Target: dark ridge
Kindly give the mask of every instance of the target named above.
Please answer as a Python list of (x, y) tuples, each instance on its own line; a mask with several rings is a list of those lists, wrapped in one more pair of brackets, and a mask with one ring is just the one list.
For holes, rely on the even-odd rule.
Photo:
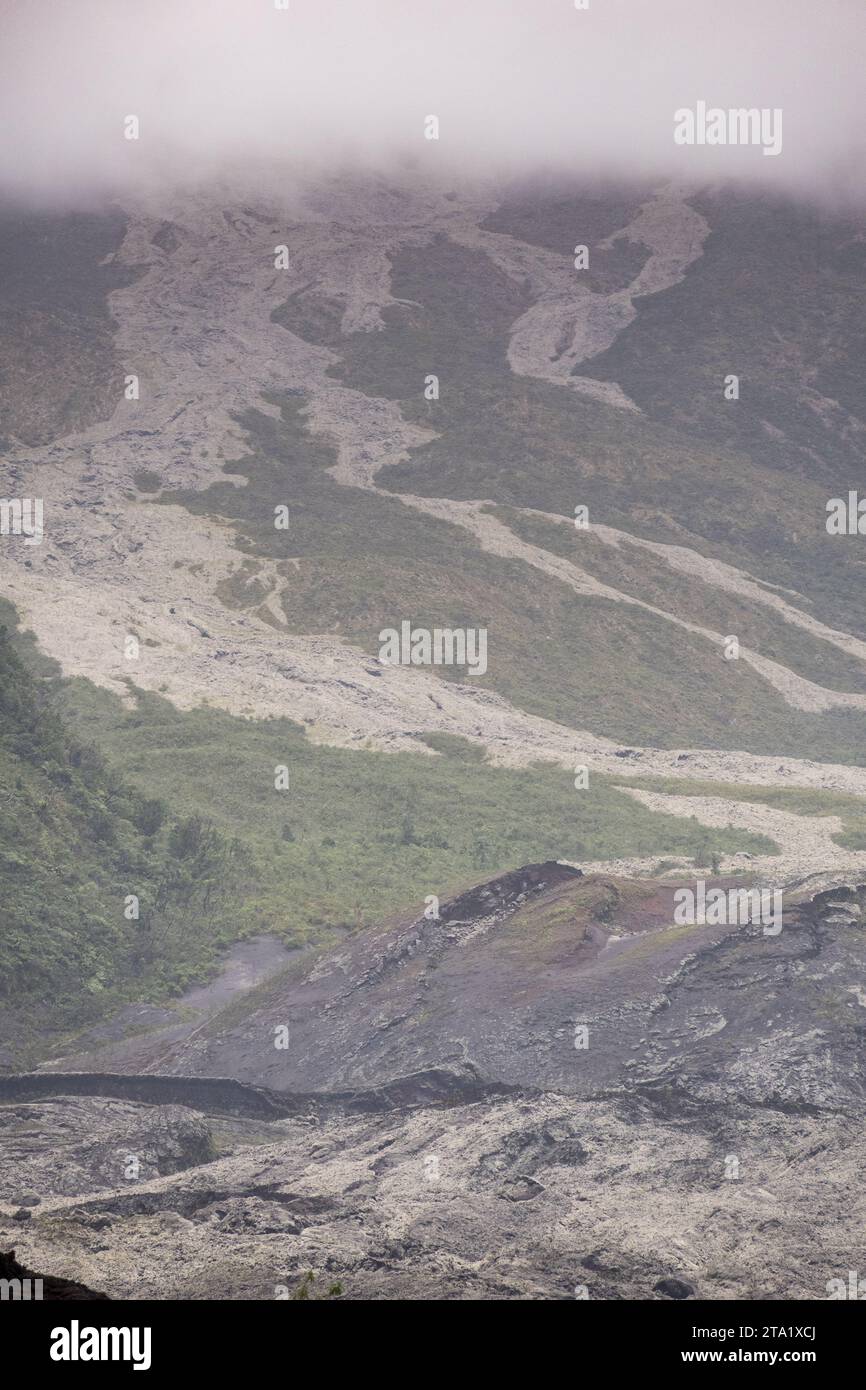
[(528, 893), (542, 891), (569, 879), (583, 877), (582, 870), (556, 861), (529, 864), (473, 888), (446, 903), (440, 910), (440, 920), (447, 922), (483, 916), (494, 910), (517, 905), (517, 901)]
[[(110, 1300), (110, 1295), (93, 1290), (82, 1284), (50, 1275), (38, 1274), (18, 1263), (15, 1257), (15, 1250), (0, 1252), (0, 1280), (20, 1280), (23, 1286), (20, 1292), (20, 1301), (63, 1301)], [(16, 1299), (15, 1293), (6, 1292), (5, 1299)], [(35, 1282), (41, 1280), (41, 1293)], [(25, 1286), (24, 1281), (31, 1281)]]
[(472, 1065), (457, 1069), (431, 1068), (398, 1078), (371, 1089), (305, 1093), (279, 1092), (226, 1078), (100, 1073), (28, 1073), (0, 1076), (0, 1103), (42, 1100), (65, 1095), (100, 1096), (153, 1105), (175, 1104), (211, 1113), (227, 1113), (243, 1117), (273, 1119), (334, 1113), (377, 1113), (397, 1109), (460, 1105), (517, 1093), (519, 1088), (485, 1080)]

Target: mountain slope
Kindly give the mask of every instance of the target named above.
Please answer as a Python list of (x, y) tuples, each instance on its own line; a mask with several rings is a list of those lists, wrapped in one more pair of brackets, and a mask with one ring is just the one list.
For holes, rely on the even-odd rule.
[[(781, 208), (758, 197), (669, 187), (499, 188), (361, 179), (292, 190), (282, 200), (247, 189), (228, 206), (212, 190), (178, 195), (99, 216), (3, 222), (3, 254), (18, 276), (17, 302), (35, 312), (51, 298), (59, 246), (74, 242), (68, 288), (60, 300), (69, 332), (94, 343), (104, 390), (94, 391), (91, 359), (63, 353), (55, 395), (38, 364), (24, 411), (0, 467), (6, 496), (44, 496), (47, 534), (39, 547), (3, 536), (0, 581), (42, 653), (75, 679), (58, 689), (69, 728), (85, 741), (101, 740), (111, 765), (178, 816), (215, 820), (221, 836), (240, 839), (256, 862), (256, 886), (242, 895), (233, 935), (264, 928), (295, 942), (413, 912), (430, 895), (533, 859), (563, 859), (650, 873), (659, 860), (760, 855), (760, 874), (784, 882), (821, 870), (844, 877), (860, 872), (859, 817), (850, 800), (865, 796), (866, 671), (858, 537), (829, 537), (823, 527), (826, 490), (857, 478), (856, 400), (818, 415), (805, 341), (835, 343), (828, 365), (856, 342), (857, 230), (849, 215), (826, 215), (815, 261), (812, 210)], [(489, 669), (482, 677), (449, 668), (385, 667), (378, 661), (379, 632), (402, 623), (486, 627)], [(800, 788), (829, 811), (841, 795), (849, 829), (798, 809), (772, 821), (784, 854), (754, 836), (762, 793)], [(719, 400), (717, 362), (700, 344), (754, 332), (766, 350), (748, 358), (738, 403)], [(673, 796), (673, 779), (722, 783), (719, 795)], [(275, 768), (289, 766), (293, 789), (285, 802), (272, 795)], [(570, 248), (582, 237), (591, 248), (587, 275), (574, 269)], [(138, 400), (119, 393), (119, 366), (139, 377)], [(29, 338), (50, 347), (52, 322), (32, 320)], [(275, 269), (274, 246), (291, 244), (290, 270)], [(80, 412), (53, 414), (50, 401), (78, 399)], [(49, 270), (40, 275), (34, 235), (48, 248)], [(779, 271), (762, 278), (787, 228)], [(587, 505), (589, 530), (575, 530), (574, 506)], [(20, 380), (0, 382), (24, 410)], [(424, 394), (426, 374), (436, 371), (438, 399)], [(287, 530), (274, 527), (274, 508), (288, 507)], [(725, 659), (728, 638), (738, 639), (739, 659)], [(639, 774), (641, 794), (617, 791)], [(588, 788), (574, 787), (574, 771), (586, 768)]]
[[(747, 749), (793, 755), (806, 743), (826, 762), (859, 759), (866, 715), (857, 539), (829, 537), (824, 529), (826, 495), (856, 466), (857, 432), (839, 416), (820, 426), (829, 433), (826, 468), (805, 465), (819, 438), (796, 436), (801, 463), (781, 484), (779, 441), (765, 447), (749, 422), (757, 407), (744, 388), (741, 401), (710, 405), (710, 381), (692, 387), (675, 363), (691, 361), (707, 280), (723, 313), (721, 289), (742, 239), (764, 229), (754, 256), (773, 257), (772, 220), (742, 197), (724, 218), (715, 202), (679, 190), (571, 198), (567, 216), (605, 233), (592, 247), (603, 258), (619, 244), (651, 251), (622, 291), (581, 278), (568, 257), (490, 227), (497, 191), (327, 185), (286, 205), (246, 202), (244, 211), (219, 216), (206, 197), (178, 199), (165, 237), (166, 218), (134, 207), (117, 257), (118, 273), (136, 269), (109, 301), (118, 326), (114, 348), (142, 382), (139, 400), (120, 400), (113, 418), (41, 449), (13, 448), (8, 466), (17, 490), (46, 493), (53, 520), (44, 547), (5, 547), (4, 584), (44, 647), (74, 672), (123, 692), (124, 633), (143, 639), (135, 682), (188, 707), (203, 696), (232, 711), (259, 715), (298, 709), (331, 742), (366, 738), (408, 749), (407, 729), (498, 739), (498, 717), (506, 726), (503, 753), (557, 757), (556, 734), (537, 721), (649, 746)], [(676, 338), (674, 361), (678, 392), (698, 392), (700, 411), (624, 407), (618, 396), (586, 394), (607, 353), (642, 342), (648, 307), (695, 297), (696, 307), (660, 320)], [(490, 627), (488, 674), (459, 683), (420, 671), (380, 671), (374, 685), (364, 659), (376, 653), (379, 630), (405, 619)], [(653, 544), (630, 549), (622, 585), (603, 580), (592, 532), (525, 540), (536, 512), (571, 519), (576, 505), (588, 505), (592, 525)], [(794, 286), (803, 334), (829, 331), (809, 288), (806, 259)], [(774, 377), (776, 417), (806, 389), (801, 378)], [(856, 259), (828, 268), (836, 297), (860, 273)], [(740, 411), (744, 431), (721, 431), (712, 424), (723, 405)], [(292, 242), (292, 269), (273, 270), (273, 244), (284, 235)], [(769, 277), (764, 315), (773, 314), (791, 277)], [(696, 558), (688, 585), (667, 546), (688, 547)], [(723, 661), (723, 638), (739, 635), (742, 659)], [(646, 571), (659, 595), (655, 605), (637, 600)], [(439, 400), (424, 400), (424, 380), (437, 367)], [(844, 245), (851, 228), (841, 217), (826, 234)], [(275, 505), (289, 506), (289, 531), (274, 529)], [(721, 577), (720, 561), (740, 574), (734, 584)], [(536, 196), (535, 219), (545, 221), (545, 201)]]

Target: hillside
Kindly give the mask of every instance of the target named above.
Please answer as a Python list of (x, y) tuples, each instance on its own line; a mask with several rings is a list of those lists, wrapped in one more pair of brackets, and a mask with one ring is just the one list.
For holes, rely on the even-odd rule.
[(249, 866), (238, 842), (223, 837), (201, 817), (171, 818), (163, 802), (146, 797), (108, 768), (96, 748), (75, 738), (55, 712), (50, 694), (31, 676), (13, 650), (6, 628), (0, 628), (0, 857), (3, 890), (3, 928), (0, 937), (0, 1045), (5, 1068), (44, 1052), (56, 1037), (117, 1007), (126, 998), (160, 999), (182, 990), (186, 983), (214, 963), (221, 947), (233, 936), (233, 921)]
[[(816, 411), (816, 386), (782, 368), (809, 334), (834, 340), (838, 359), (861, 267), (850, 220), (762, 199), (648, 185), (453, 189), (374, 180), (325, 184), (282, 205), (256, 195), (217, 216), (208, 195), (179, 197), (171, 210), (131, 206), (85, 217), (5, 218), (3, 249), (32, 351), (54, 340), (47, 302), (87, 353), (65, 353), (57, 366), (65, 399), (85, 415), (59, 415), (39, 364), (28, 374), (27, 422), (16, 425), (4, 468), (7, 494), (45, 494), (47, 535), (39, 547), (4, 538), (2, 591), (33, 638), (17, 646), (75, 738), (101, 748), (110, 770), (173, 816), (209, 821), (243, 847), (256, 887), (240, 892), (233, 937), (262, 930), (297, 944), (355, 930), (521, 862), (725, 862), (794, 845), (803, 871), (856, 869), (865, 789), (866, 647), (856, 537), (829, 537), (823, 525), (827, 489), (845, 491), (856, 463), (857, 425), (841, 409)], [(383, 666), (376, 660), (380, 631), (405, 619), (427, 626), (484, 625), (489, 636), (485, 674)], [(714, 361), (699, 346), (768, 324), (790, 347), (745, 363), (741, 400), (726, 402), (713, 384)], [(800, 789), (819, 813), (762, 820), (747, 808), (776, 791)], [(139, 375), (139, 400), (115, 400), (93, 388), (93, 351), (108, 383), (121, 367)], [(733, 276), (746, 249), (782, 267), (768, 277)], [(584, 279), (568, 255), (577, 227), (590, 244), (590, 271)], [(292, 242), (291, 270), (275, 272), (269, 249), (278, 235)], [(73, 246), (63, 296), (53, 295), (62, 246)], [(425, 400), (424, 379), (438, 368), (439, 399)], [(289, 768), (290, 790), (274, 794), (275, 768)], [(21, 383), (7, 378), (6, 395), (24, 410)], [(572, 524), (575, 505), (589, 506), (589, 529)], [(289, 529), (276, 529), (274, 506), (288, 507)], [(647, 364), (666, 363), (663, 393)], [(740, 657), (724, 660), (724, 641), (733, 634)], [(574, 788), (574, 770), (588, 768), (588, 786)]]

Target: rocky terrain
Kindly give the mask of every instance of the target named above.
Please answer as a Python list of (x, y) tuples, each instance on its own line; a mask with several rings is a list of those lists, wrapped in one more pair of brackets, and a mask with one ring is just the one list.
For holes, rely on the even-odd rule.
[[(311, 1122), (281, 1121), (278, 1137), (178, 1175), (62, 1198), (50, 1194), (20, 1223), (7, 1208), (2, 1220), (7, 1240), (34, 1262), (129, 1298), (272, 1298), (284, 1296), (312, 1269), (321, 1285), (339, 1284), (347, 1298), (666, 1298), (825, 1298), (827, 1281), (862, 1263), (862, 1208), (857, 1176), (862, 1164), (862, 1118), (769, 1109), (748, 1110), (740, 1118), (651, 1095), (582, 1101), (564, 1095), (528, 1093), (467, 1104), (418, 1106), (358, 1116), (328, 1115)], [(105, 1103), (93, 1100), (79, 1117), (78, 1142), (86, 1146), (89, 1126), (100, 1124)], [(28, 1105), (22, 1116), (37, 1124), (51, 1117)], [(118, 1151), (126, 1145), (127, 1131), (118, 1127), (113, 1136)]]
[[(392, 925), (315, 961), (299, 963), (177, 1047), (152, 1054), (140, 1040), (137, 1073), (114, 1071), (110, 1044), (97, 1071), (0, 1078), (4, 1180), (1, 1239), (32, 1264), (124, 1297), (271, 1298), (289, 1297), (311, 1269), (320, 1289), (347, 1298), (823, 1298), (830, 1280), (863, 1262), (863, 1031), (866, 886), (792, 896), (776, 936), (754, 921), (735, 926), (671, 927), (673, 883), (601, 878), (552, 864), (529, 867), (443, 903), (439, 918)], [(276, 1051), (274, 1029), (288, 1026), (288, 1048)]]
[[(90, 1034), (91, 1052), (74, 1052), (31, 1075), (0, 1077), (0, 1240), (30, 1266), (122, 1298), (281, 1298), (294, 1296), (312, 1270), (323, 1296), (358, 1298), (811, 1298), (863, 1257), (857, 1176), (862, 1156), (864, 887), (786, 893), (780, 933), (767, 934), (760, 923), (675, 925), (675, 893), (695, 879), (625, 878), (551, 862), (533, 865), (469, 889), (422, 916), (384, 923), (335, 948), (302, 953), (253, 989), (232, 990), (233, 970), (213, 990), (194, 993), (200, 1017), (182, 1025), (138, 1011)], [(741, 873), (712, 881), (727, 890), (760, 880)]]

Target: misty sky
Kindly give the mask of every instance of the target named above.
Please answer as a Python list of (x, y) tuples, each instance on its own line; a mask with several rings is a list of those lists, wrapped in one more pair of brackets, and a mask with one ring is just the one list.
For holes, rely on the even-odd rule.
[[(433, 167), (508, 175), (555, 165), (574, 172), (753, 178), (802, 191), (860, 193), (864, 144), (866, 0), (590, 0), (589, 11), (576, 11), (573, 0), (290, 0), (287, 13), (268, 0), (0, 0), (0, 121), (0, 186), (6, 194), (42, 200), (119, 192), (140, 182), (204, 179), (236, 164), (278, 161), (312, 170), (353, 162), (383, 165), (411, 155)], [(682, 148), (673, 142), (673, 112), (703, 99), (711, 105), (782, 108), (785, 142), (779, 158), (763, 158), (760, 148)], [(424, 141), (423, 122), (430, 113), (441, 119), (439, 143)], [(124, 140), (123, 121), (131, 113), (142, 123), (138, 142)]]

